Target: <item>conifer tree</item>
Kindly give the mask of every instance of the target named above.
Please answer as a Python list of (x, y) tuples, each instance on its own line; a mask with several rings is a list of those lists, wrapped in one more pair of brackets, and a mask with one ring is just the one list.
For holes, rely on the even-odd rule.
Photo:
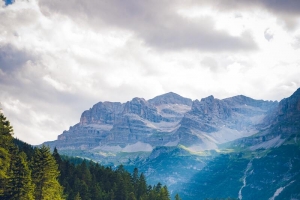
[(175, 195), (175, 200), (182, 200), (178, 194)]
[(136, 200), (136, 198), (133, 192), (132, 191), (129, 195), (129, 196), (128, 200)]
[(109, 194), (109, 200), (115, 200), (115, 194), (113, 190), (111, 190)]
[(13, 136), (12, 138), (13, 130), (13, 129), (9, 122), (3, 114), (0, 108), (0, 198), (3, 198), (5, 191), (5, 187), (7, 186), (7, 182), (9, 177), (10, 166), (11, 160), (11, 150), (12, 150), (14, 146), (12, 140), (13, 142)]
[(32, 164), (32, 180), (35, 185), (35, 189), (34, 196), (36, 200), (50, 200), (54, 199), (59, 200), (63, 199), (63, 189), (61, 185), (59, 184), (58, 179), (59, 174), (58, 167), (52, 155), (51, 155), (49, 147), (47, 147), (43, 145), (41, 148), (36, 148), (35, 150), (33, 159)]
[(135, 196), (137, 196), (138, 186), (139, 177), (138, 173), (138, 169), (136, 168), (134, 168), (134, 169), (131, 180), (132, 184), (134, 188), (134, 192)]
[(9, 197), (10, 200), (33, 200), (34, 198), (33, 199), (34, 186), (31, 179), (31, 171), (30, 171), (28, 166), (26, 154), (23, 152), (11, 156), (13, 157), (11, 164), (10, 176), (6, 189), (6, 193), (8, 193)]
[(74, 199), (75, 200), (81, 200), (81, 198), (79, 193), (78, 191)]
[(56, 146), (53, 151), (53, 154), (52, 154), (55, 160), (59, 167), (61, 165), (62, 161), (62, 160), (58, 152)]
[(91, 190), (91, 199), (94, 200), (102, 199), (102, 191), (98, 183), (94, 184), (93, 183)]
[(140, 175), (140, 177), (138, 183), (138, 187), (137, 198), (139, 199), (147, 193), (147, 185), (145, 177), (143, 173)]
[(159, 196), (160, 198), (158, 199), (163, 200), (169, 200), (170, 198), (169, 192), (168, 191), (167, 186), (163, 186), (160, 191), (160, 195)]

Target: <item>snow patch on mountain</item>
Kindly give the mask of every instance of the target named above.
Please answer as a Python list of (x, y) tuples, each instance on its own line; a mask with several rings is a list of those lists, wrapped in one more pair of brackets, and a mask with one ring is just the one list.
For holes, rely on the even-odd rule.
[(182, 114), (182, 115), (191, 110), (191, 106), (179, 104), (164, 104), (160, 105), (156, 107), (159, 114), (167, 116), (171, 116), (173, 115), (171, 113), (168, 115), (168, 112), (166, 111), (171, 110), (175, 112), (175, 113)]
[(223, 126), (219, 131), (215, 132), (209, 134), (212, 139), (218, 144), (220, 144), (228, 142), (235, 140), (239, 138), (246, 137), (254, 134), (258, 131), (254, 129), (246, 130), (237, 130), (228, 128), (225, 126)]
[(117, 145), (114, 146), (110, 145), (105, 145), (96, 147), (92, 150), (95, 151), (100, 150), (108, 152), (139, 152), (141, 151), (146, 152), (150, 152), (154, 149), (153, 148), (150, 144), (141, 142), (137, 142), (133, 144), (127, 144), (123, 149), (121, 146)]
[(141, 151), (150, 152), (154, 149), (153, 148), (150, 144), (141, 142), (136, 142), (138, 143), (127, 145), (124, 149), (123, 147), (122, 152), (137, 152)]
[(216, 145), (217, 144), (213, 142), (208, 139), (202, 139), (202, 143), (200, 144), (195, 144), (188, 147), (187, 147), (190, 151), (197, 152), (207, 150), (211, 150), (216, 149), (219, 147)]
[(275, 199), (283, 190), (294, 182), (295, 181), (291, 181), (290, 183), (283, 187), (278, 188), (275, 192), (273, 196), (270, 198), (268, 199), (271, 200), (275, 200)]
[(262, 143), (255, 145), (251, 147), (250, 146), (250, 150), (265, 149), (273, 148), (274, 147), (278, 147), (282, 144), (284, 143), (285, 139), (281, 139), (281, 135), (278, 136), (272, 139)]

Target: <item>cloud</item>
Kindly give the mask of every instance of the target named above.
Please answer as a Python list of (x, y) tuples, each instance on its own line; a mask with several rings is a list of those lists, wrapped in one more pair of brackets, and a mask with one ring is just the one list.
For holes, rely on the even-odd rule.
[[(283, 29), (276, 21), (276, 16), (268, 14), (264, 10), (257, 13), (247, 10), (247, 6), (233, 11), (223, 8), (225, 12), (206, 8), (214, 5), (214, 1), (194, 11), (192, 1), (132, 1), (94, 1), (90, 0), (84, 1), (17, 0), (12, 5), (0, 7), (0, 100), (5, 114), (15, 127), (15, 136), (32, 144), (37, 144), (54, 139), (64, 130), (77, 123), (82, 112), (100, 101), (115, 101), (124, 102), (136, 97), (150, 98), (171, 91), (190, 98), (199, 99), (211, 95), (221, 98), (242, 94), (261, 99), (280, 99), (299, 86), (299, 63), (298, 32), (292, 33)], [(271, 42), (267, 41), (263, 34), (268, 27), (267, 35), (271, 29), (276, 33)], [(197, 17), (191, 17), (185, 14), (196, 12)], [(255, 4), (248, 9), (257, 9), (259, 4)]]
[(299, 49), (300, 47), (300, 35), (297, 35), (296, 37), (295, 35), (292, 45), (295, 49)]
[(210, 70), (214, 72), (217, 72), (219, 70), (219, 66), (218, 63), (214, 58), (210, 57), (207, 56), (206, 58), (205, 56), (201, 62), (202, 65), (209, 67)]
[(80, 23), (84, 24), (88, 24), (92, 27), (100, 30), (106, 27), (113, 27), (119, 29), (124, 29), (134, 33), (138, 37), (142, 39), (149, 46), (162, 50), (177, 51), (175, 50), (189, 49), (205, 51), (225, 51), (252, 50), (256, 49), (256, 45), (252, 38), (250, 33), (246, 32), (239, 36), (232, 36), (225, 31), (215, 29), (214, 22), (211, 18), (207, 17), (195, 20), (188, 19), (176, 13), (182, 4), (180, 1), (172, 1), (172, 5), (169, 1), (139, 1), (129, 0), (123, 1), (119, 0), (105, 1), (100, 1), (86, 0), (88, 1), (73, 0), (68, 2), (56, 0), (40, 0), (39, 4), (45, 14), (56, 13), (68, 16)]
[(269, 40), (273, 39), (274, 34), (271, 29), (270, 31), (270, 28), (267, 28), (264, 32), (264, 36), (267, 41), (271, 41)]
[(252, 1), (244, 0), (223, 0), (207, 1), (201, 0), (199, 1), (193, 1), (192, 0), (193, 4), (207, 5), (212, 6), (222, 12), (223, 11), (238, 11), (240, 12), (242, 10), (247, 11), (256, 10), (260, 8), (264, 9), (277, 16), (284, 22), (285, 26), (286, 27), (291, 30), (294, 30), (298, 24), (297, 25), (297, 20), (300, 16), (300, 11), (299, 9), (300, 5), (300, 1), (296, 0), (279, 1), (269, 0), (250, 0)]
[(34, 56), (33, 56), (25, 50), (20, 50), (13, 46), (9, 44), (1, 46), (1, 43), (0, 46), (0, 70), (5, 73), (10, 73), (13, 71), (17, 70), (25, 64), (26, 64), (26, 62), (32, 61), (34, 60)]

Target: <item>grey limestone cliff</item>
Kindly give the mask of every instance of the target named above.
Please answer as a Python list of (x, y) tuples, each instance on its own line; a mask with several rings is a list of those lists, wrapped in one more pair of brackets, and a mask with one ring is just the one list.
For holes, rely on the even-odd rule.
[(142, 98), (134, 98), (126, 103), (112, 102), (99, 102), (81, 115), (80, 122), (58, 136), (58, 140), (46, 143), (51, 146), (55, 146), (60, 149), (72, 149), (91, 150), (96, 149), (100, 151), (126, 151), (129, 149), (139, 151), (150, 151), (157, 146), (175, 146), (181, 144), (196, 150), (215, 149), (220, 144), (256, 133), (265, 116), (277, 106), (277, 102), (259, 100), (255, 100), (241, 95), (221, 100), (211, 96), (198, 100), (193, 101), (171, 92), (166, 94), (158, 96), (148, 101)]

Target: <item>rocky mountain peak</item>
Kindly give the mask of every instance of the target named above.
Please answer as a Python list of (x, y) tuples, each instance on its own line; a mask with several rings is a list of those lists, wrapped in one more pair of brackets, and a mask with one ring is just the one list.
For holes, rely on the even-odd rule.
[(135, 114), (143, 118), (153, 122), (157, 122), (161, 121), (162, 117), (157, 113), (157, 108), (152, 105), (148, 103), (145, 99), (141, 98), (133, 98), (132, 100), (125, 103), (124, 108), (122, 114)]
[(136, 102), (142, 104), (147, 104), (148, 102), (143, 98), (136, 97), (132, 99), (131, 102)]
[(204, 117), (215, 118), (215, 117), (220, 118), (224, 118), (224, 119), (230, 116), (231, 112), (232, 111), (228, 108), (227, 104), (222, 101), (218, 99), (214, 98), (215, 97), (211, 95), (209, 96), (201, 99), (201, 101), (196, 100), (193, 103), (191, 111), (195, 114), (196, 113), (200, 116)]
[(106, 101), (104, 102), (100, 102), (96, 104), (91, 108), (90, 109), (83, 112), (80, 119), (80, 123), (81, 125), (88, 124), (113, 124), (115, 119), (116, 115), (121, 112), (122, 108), (122, 104), (118, 102), (110, 102)]
[(148, 102), (156, 106), (166, 104), (181, 104), (191, 106), (192, 104), (192, 100), (188, 98), (183, 97), (173, 92), (169, 92), (169, 93), (164, 94), (153, 98), (153, 99), (148, 100)]
[(296, 90), (291, 96), (280, 101), (278, 106), (276, 110), (272, 113), (273, 123), (274, 123), (285, 120), (290, 121), (296, 121), (300, 119), (300, 88)]
[(278, 102), (276, 101), (272, 101), (256, 100), (246, 96), (242, 95), (238, 95), (233, 97), (223, 99), (223, 101), (227, 103), (229, 105), (237, 107), (238, 106), (250, 106), (259, 108), (264, 110), (268, 110), (273, 108), (277, 106), (278, 104)]
[(215, 99), (213, 95), (211, 95), (205, 98), (203, 98), (202, 97), (201, 102), (212, 103), (214, 100)]

